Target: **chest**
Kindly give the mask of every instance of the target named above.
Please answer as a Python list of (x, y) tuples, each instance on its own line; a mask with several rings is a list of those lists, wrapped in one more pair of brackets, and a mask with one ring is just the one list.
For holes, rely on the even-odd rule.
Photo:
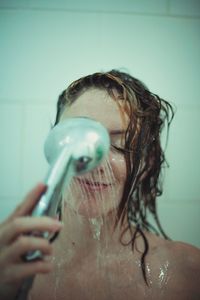
[(31, 294), (31, 300), (49, 299), (56, 300), (54, 299), (63, 300), (81, 300), (120, 300), (125, 299), (129, 300), (134, 299), (145, 299), (148, 295), (144, 282), (140, 274), (139, 269), (138, 272), (134, 264), (125, 264), (123, 261), (119, 260), (112, 261), (112, 257), (103, 262), (95, 261), (88, 261), (81, 265), (71, 268), (68, 265), (68, 270), (65, 265), (56, 266), (54, 272), (50, 275), (41, 275), (37, 277)]

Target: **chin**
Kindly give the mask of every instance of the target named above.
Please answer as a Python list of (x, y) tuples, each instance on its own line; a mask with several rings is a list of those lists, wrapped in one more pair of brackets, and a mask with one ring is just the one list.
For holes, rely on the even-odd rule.
[[(75, 215), (83, 217), (88, 219), (104, 217), (103, 218), (109, 217), (114, 214), (115, 216), (116, 214), (117, 207), (118, 203), (117, 204), (116, 199), (118, 195), (115, 195), (115, 200), (109, 196), (111, 195), (105, 193), (101, 199), (97, 196), (94, 194), (90, 194), (88, 198), (81, 199), (81, 195), (76, 196), (73, 200), (71, 198), (71, 201), (66, 201), (68, 208), (72, 208), (71, 209), (75, 214)], [(80, 199), (82, 200), (77, 200)]]
[(90, 203), (88, 206), (88, 201), (84, 201), (80, 203), (78, 208), (77, 210), (77, 214), (88, 219), (103, 217), (104, 213), (97, 203)]

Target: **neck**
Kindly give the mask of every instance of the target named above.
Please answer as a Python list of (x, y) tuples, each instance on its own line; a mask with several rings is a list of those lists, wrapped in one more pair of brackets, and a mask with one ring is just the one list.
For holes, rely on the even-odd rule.
[[(120, 240), (120, 236), (121, 230), (118, 224), (114, 230), (115, 218), (114, 214), (110, 214), (105, 217), (98, 217), (90, 219), (79, 215), (73, 211), (66, 207), (63, 213), (63, 219), (64, 227), (56, 244), (58, 245), (59, 251), (59, 255), (66, 257), (66, 249), (75, 258), (84, 259), (89, 256), (95, 257), (100, 253), (107, 254), (114, 249), (119, 249)], [(63, 256), (61, 253), (62, 250)]]

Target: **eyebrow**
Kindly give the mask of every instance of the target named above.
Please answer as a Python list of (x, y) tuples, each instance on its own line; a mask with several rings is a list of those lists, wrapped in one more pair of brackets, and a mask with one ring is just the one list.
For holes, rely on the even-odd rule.
[(126, 132), (123, 130), (117, 129), (115, 130), (111, 130), (109, 131), (110, 135), (116, 135), (123, 134)]

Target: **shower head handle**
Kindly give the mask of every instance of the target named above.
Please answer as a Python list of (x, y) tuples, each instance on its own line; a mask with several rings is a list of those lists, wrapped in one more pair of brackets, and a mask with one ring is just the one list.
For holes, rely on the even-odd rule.
[[(50, 167), (44, 182), (47, 186), (47, 189), (38, 202), (32, 212), (32, 216), (46, 216), (55, 217), (61, 202), (61, 191), (64, 184), (65, 188), (70, 182), (73, 176), (76, 176), (92, 170), (99, 165), (108, 152), (110, 145), (110, 139), (107, 131), (99, 122), (86, 118), (71, 118), (55, 126), (50, 132), (45, 142), (44, 149), (45, 155), (50, 165)], [(41, 251), (31, 251), (25, 255), (24, 259), (27, 261), (31, 261), (42, 257)], [(49, 240), (50, 236), (48, 232), (43, 232), (39, 235)]]

